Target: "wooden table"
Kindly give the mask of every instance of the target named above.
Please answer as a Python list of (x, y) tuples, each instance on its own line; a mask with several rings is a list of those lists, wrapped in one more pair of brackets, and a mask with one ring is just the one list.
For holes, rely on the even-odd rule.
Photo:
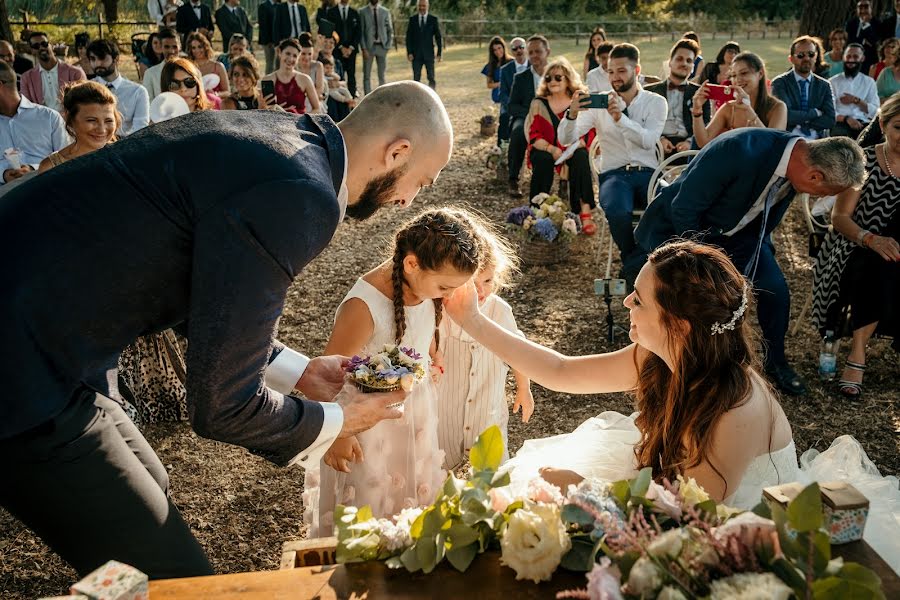
[[(478, 590), (477, 598), (496, 598), (508, 600), (553, 598), (557, 591), (582, 587), (586, 584), (584, 574), (558, 570), (552, 581), (536, 585), (530, 582), (516, 581), (512, 570), (499, 564), (499, 553), (493, 552), (477, 557), (465, 574), (461, 574), (444, 562), (430, 575), (388, 569), (381, 563), (376, 562), (348, 565), (320, 565), (332, 559), (333, 538), (285, 543), (281, 570), (194, 578), (150, 581), (150, 600), (270, 600), (314, 598), (318, 600), (391, 598), (396, 599), (428, 598), (432, 600), (474, 598), (473, 590)], [(883, 591), (886, 598), (900, 598), (900, 578), (865, 541), (832, 547), (833, 556), (860, 563), (874, 570), (882, 579)]]

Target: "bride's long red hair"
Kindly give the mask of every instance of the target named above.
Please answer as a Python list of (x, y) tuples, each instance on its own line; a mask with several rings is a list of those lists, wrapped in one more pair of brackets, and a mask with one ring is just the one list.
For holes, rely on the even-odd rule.
[[(728, 324), (743, 302), (745, 279), (720, 249), (690, 241), (678, 241), (660, 247), (648, 257), (656, 278), (655, 300), (660, 310), (661, 324), (667, 332), (670, 353), (674, 361), (673, 371), (658, 355), (650, 354), (639, 367), (639, 380), (636, 392), (639, 415), (635, 423), (642, 433), (642, 442), (634, 449), (639, 465), (652, 467), (655, 477), (674, 479), (676, 475), (707, 460), (716, 423), (723, 414), (748, 401), (752, 387), (751, 368), (757, 367), (754, 336), (747, 320), (750, 310), (749, 304), (732, 329), (713, 335), (713, 323)], [(709, 462), (723, 480), (728, 494), (728, 483), (713, 463)]]

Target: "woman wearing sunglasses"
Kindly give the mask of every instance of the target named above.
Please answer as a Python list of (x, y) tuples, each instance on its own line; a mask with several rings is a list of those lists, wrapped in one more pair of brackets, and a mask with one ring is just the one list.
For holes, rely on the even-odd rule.
[[(561, 157), (566, 147), (560, 144), (557, 137), (558, 126), (576, 91), (587, 91), (571, 64), (564, 58), (558, 58), (546, 67), (545, 74), (533, 100), (525, 124), (529, 142), (528, 159), (533, 170), (530, 191), (531, 198), (540, 193), (549, 193), (553, 184), (554, 170), (562, 174), (563, 166), (568, 173), (568, 194), (572, 212), (581, 216), (584, 234), (591, 235), (596, 232), (596, 227), (591, 218), (591, 209), (595, 207), (595, 202), (587, 149), (592, 142), (596, 132), (592, 130), (577, 142), (578, 147), (563, 165), (555, 166), (555, 161)], [(565, 188), (563, 179), (560, 185), (562, 196)]]
[(191, 61), (185, 58), (178, 57), (167, 62), (161, 71), (161, 89), (165, 91), (174, 92), (183, 98), (192, 112), (207, 110), (213, 107), (203, 87), (201, 72)]

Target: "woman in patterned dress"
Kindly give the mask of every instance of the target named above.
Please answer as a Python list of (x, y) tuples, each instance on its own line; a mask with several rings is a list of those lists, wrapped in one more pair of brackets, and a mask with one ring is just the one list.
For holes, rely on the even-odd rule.
[(839, 385), (840, 393), (855, 400), (861, 396), (866, 345), (874, 333), (892, 336), (894, 349), (900, 349), (898, 318), (900, 314), (900, 233), (900, 153), (900, 94), (896, 94), (882, 105), (879, 119), (885, 135), (885, 142), (866, 149), (868, 179), (861, 190), (848, 190), (838, 197), (833, 211), (832, 228), (827, 235), (814, 265), (813, 278), (814, 291), (813, 320), (819, 331), (841, 332), (841, 326), (848, 315), (852, 333), (851, 347)]

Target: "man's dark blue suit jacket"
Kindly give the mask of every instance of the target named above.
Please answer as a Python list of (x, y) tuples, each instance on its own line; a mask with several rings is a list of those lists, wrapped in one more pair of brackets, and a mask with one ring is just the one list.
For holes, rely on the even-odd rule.
[(94, 153), (63, 164), (10, 191), (0, 204), (0, 247), (5, 258), (0, 269), (5, 292), (0, 296), (0, 314), (4, 319), (0, 373), (6, 391), (0, 399), (0, 440), (33, 428), (56, 416), (84, 386), (109, 395), (119, 352), (139, 336), (175, 327), (187, 334), (187, 391), (193, 427), (202, 435), (244, 446), (282, 465), (316, 440), (325, 418), (320, 404), (275, 393), (264, 385), (263, 374), (273, 352), (279, 348), (273, 334), (291, 281), (330, 241), (343, 213), (337, 197), (345, 165), (341, 134), (330, 119), (263, 111), (206, 111), (159, 123)]

